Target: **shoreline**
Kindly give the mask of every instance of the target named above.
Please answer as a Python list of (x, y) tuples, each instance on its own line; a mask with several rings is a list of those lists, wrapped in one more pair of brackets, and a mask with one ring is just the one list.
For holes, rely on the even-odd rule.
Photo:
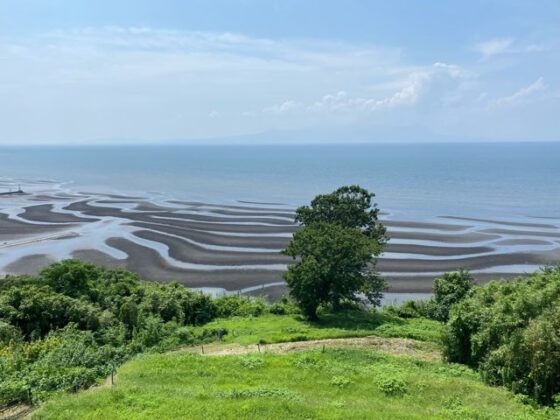
[[(143, 279), (162, 282), (174, 280), (191, 287), (213, 287), (232, 291), (250, 288), (251, 295), (263, 285), (282, 282), (282, 272), (292, 259), (279, 254), (298, 227), (292, 222), (295, 208), (276, 203), (238, 201), (233, 204), (206, 203), (198, 201), (151, 199), (144, 194), (135, 195), (76, 192), (54, 188), (50, 191), (41, 183), (42, 189), (27, 196), (0, 203), (0, 273), (32, 274), (51, 261), (73, 257), (111, 267), (122, 267), (137, 272)], [(384, 214), (381, 218), (388, 228), (390, 240), (378, 262), (379, 271), (386, 274), (391, 293), (430, 293), (435, 274), (460, 268), (471, 269), (477, 281), (485, 282), (493, 278), (510, 278), (523, 274), (523, 270), (560, 261), (560, 219), (547, 219), (547, 223), (534, 223), (529, 216), (525, 222), (456, 216), (433, 217), (431, 221), (413, 220), (398, 220)], [(268, 293), (277, 296), (282, 286), (265, 287)]]

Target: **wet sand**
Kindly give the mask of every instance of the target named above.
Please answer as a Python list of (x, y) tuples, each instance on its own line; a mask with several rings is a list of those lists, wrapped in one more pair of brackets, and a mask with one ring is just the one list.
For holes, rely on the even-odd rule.
[(126, 268), (139, 273), (145, 279), (160, 282), (167, 282), (175, 280), (189, 287), (221, 287), (230, 290), (236, 290), (246, 287), (280, 281), (282, 272), (270, 270), (234, 270), (220, 269), (212, 271), (186, 270), (172, 266), (155, 251), (149, 248), (141, 246), (121, 238), (113, 238), (106, 241), (112, 246), (126, 252), (129, 256), (126, 261)]
[(285, 256), (277, 252), (254, 252), (214, 250), (205, 249), (199, 246), (194, 245), (183, 240), (165, 235), (160, 234), (152, 231), (141, 230), (134, 233), (135, 236), (163, 244), (169, 247), (169, 255), (177, 260), (190, 263), (210, 265), (251, 265), (258, 264), (262, 265), (273, 264), (286, 264), (292, 261), (291, 257)]
[[(59, 231), (65, 228), (61, 226), (44, 224), (30, 224), (17, 220), (9, 219), (7, 215), (0, 213), (0, 241), (9, 241), (36, 234), (48, 232), (51, 233)], [(46, 219), (41, 221), (47, 221)]]
[[(190, 201), (151, 201), (147, 198), (123, 195), (86, 193), (89, 197), (59, 192), (51, 194), (42, 193), (22, 199), (21, 212), (1, 213), (3, 207), (0, 203), (0, 240), (8, 241), (8, 245), (0, 243), (0, 272), (33, 273), (54, 260), (69, 256), (111, 267), (123, 267), (136, 272), (144, 279), (162, 282), (176, 280), (190, 287), (217, 287), (232, 291), (261, 285), (282, 282), (283, 268), (293, 260), (279, 253), (289, 242), (291, 235), (299, 228), (293, 223), (294, 209), (271, 203), (212, 204)], [(472, 270), (477, 281), (483, 282), (496, 278), (510, 278), (543, 265), (560, 261), (560, 222), (535, 223), (523, 220), (509, 221), (447, 216), (426, 221), (382, 220), (387, 226), (390, 240), (378, 262), (378, 268), (387, 278), (390, 292), (431, 292), (434, 277), (443, 272), (463, 268)], [(260, 291), (277, 297), (286, 292), (284, 286), (272, 286)], [(58, 212), (62, 199), (67, 200), (61, 209), (70, 210), (76, 214)], [(35, 200), (53, 201), (37, 205)]]
[(459, 246), (455, 247), (435, 246), (416, 245), (404, 244), (392, 244), (389, 242), (384, 249), (385, 252), (425, 255), (434, 256), (452, 256), (459, 257), (464, 255), (486, 253), (492, 252), (494, 248), (487, 246), (481, 246), (463, 247)]
[(25, 274), (34, 275), (38, 274), (40, 270), (57, 260), (47, 255), (30, 255), (20, 259), (13, 263), (8, 265), (2, 270), (0, 270), (0, 274), (3, 271), (14, 275), (18, 275)]
[(19, 215), (21, 218), (32, 221), (54, 223), (78, 223), (91, 222), (99, 220), (94, 218), (84, 218), (75, 216), (71, 214), (54, 212), (52, 204), (43, 204), (34, 206), (26, 207), (24, 212)]

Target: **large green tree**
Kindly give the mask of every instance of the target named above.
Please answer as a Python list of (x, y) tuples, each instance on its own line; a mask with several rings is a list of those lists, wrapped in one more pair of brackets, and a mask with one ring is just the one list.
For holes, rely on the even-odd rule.
[(301, 225), (308, 226), (318, 222), (324, 222), (350, 228), (354, 228), (359, 229), (362, 233), (370, 238), (377, 245), (376, 256), (382, 251), (382, 247), (387, 241), (385, 226), (379, 222), (378, 218), (379, 210), (373, 200), (376, 195), (357, 185), (341, 187), (331, 193), (318, 195), (311, 202), (309, 206), (305, 206), (299, 207), (296, 211), (295, 221)]
[(372, 201), (374, 194), (358, 186), (346, 186), (338, 189), (332, 193), (318, 196), (307, 206), (297, 208), (295, 220), (303, 226), (294, 235), (292, 240), (283, 253), (297, 259), (296, 263), (290, 266), (284, 276), (290, 289), (290, 293), (298, 303), (305, 315), (312, 319), (316, 318), (318, 306), (329, 303), (335, 311), (343, 301), (357, 301), (363, 295), (374, 305), (378, 305), (386, 282), (376, 273), (374, 257), (380, 254), (386, 241), (385, 228), (378, 220), (378, 209)]

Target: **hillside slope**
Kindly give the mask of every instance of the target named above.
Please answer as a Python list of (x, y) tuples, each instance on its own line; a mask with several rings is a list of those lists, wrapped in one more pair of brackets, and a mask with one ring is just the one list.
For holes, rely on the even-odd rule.
[(546, 418), (546, 413), (523, 405), (505, 390), (484, 385), (473, 371), (461, 366), (425, 361), (411, 356), (398, 356), (365, 348), (342, 348), (330, 343), (325, 347), (283, 353), (259, 352), (257, 348), (251, 354), (233, 355), (202, 355), (184, 351), (153, 355), (142, 355), (125, 364), (119, 371), (116, 385), (112, 387), (101, 387), (73, 395), (66, 395), (45, 404), (33, 417), (41, 419), (86, 419), (109, 418), (113, 419), (230, 418), (257, 418), (273, 419), (282, 418), (307, 419), (366, 418), (370, 419), (473, 418), (479, 419)]

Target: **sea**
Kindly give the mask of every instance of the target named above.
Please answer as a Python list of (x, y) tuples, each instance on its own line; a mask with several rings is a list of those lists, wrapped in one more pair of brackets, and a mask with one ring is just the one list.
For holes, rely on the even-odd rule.
[(69, 190), (125, 194), (154, 197), (163, 200), (177, 199), (216, 203), (253, 202), (274, 203), (295, 206), (307, 203), (317, 194), (329, 192), (343, 185), (357, 184), (375, 193), (379, 208), (393, 218), (404, 220), (432, 220), (440, 216), (457, 216), (512, 220), (519, 218), (560, 218), (560, 143), (533, 143), (392, 144), (280, 145), (190, 145), (110, 146), (0, 146), (0, 179), (4, 188), (41, 180), (55, 181)]

